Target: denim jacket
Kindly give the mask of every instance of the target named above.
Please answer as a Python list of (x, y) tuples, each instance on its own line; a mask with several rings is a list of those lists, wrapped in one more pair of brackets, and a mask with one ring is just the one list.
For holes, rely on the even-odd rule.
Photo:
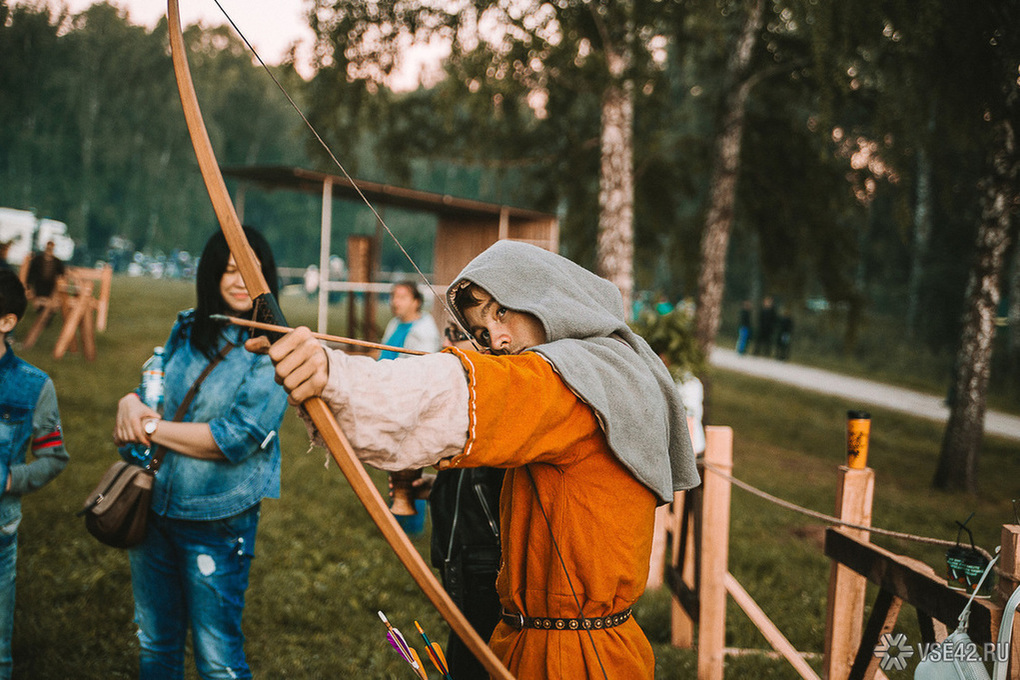
[[(167, 452), (157, 473), (151, 507), (158, 514), (176, 519), (195, 520), (216, 520), (233, 516), (255, 505), (264, 497), (278, 498), (280, 489), (280, 450), (278, 430), (287, 406), (286, 393), (274, 380), (274, 368), (268, 356), (249, 353), (242, 346), (247, 334), (242, 328), (228, 326), (222, 333), (218, 347), (229, 341), (237, 345), (208, 375), (193, 399), (182, 421), (209, 423), (214, 441), (228, 461), (208, 461)], [(180, 313), (165, 346), (164, 418), (171, 419), (192, 385), (208, 364), (209, 359), (193, 347), (189, 340), (194, 316), (193, 310)]]
[[(8, 345), (0, 361), (0, 534), (7, 535), (15, 533), (21, 518), (21, 496), (43, 486), (63, 470), (69, 458), (64, 446), (55, 389), (51, 379), (41, 370), (17, 357)], [(36, 460), (26, 465), (26, 451), (31, 449)], [(8, 474), (11, 478), (11, 489), (5, 492)]]

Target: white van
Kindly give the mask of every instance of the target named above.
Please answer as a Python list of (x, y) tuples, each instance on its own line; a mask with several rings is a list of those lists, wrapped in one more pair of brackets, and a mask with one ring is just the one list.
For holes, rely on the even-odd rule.
[[(67, 224), (58, 221), (44, 218), (38, 218), (30, 211), (7, 208), (0, 208), (0, 242), (12, 241), (6, 260), (16, 270), (28, 255), (35, 250), (42, 250), (48, 241), (53, 241), (55, 245), (54, 254), (65, 262), (69, 262), (73, 256), (75, 247), (74, 241), (67, 235)], [(35, 238), (34, 250), (32, 244), (33, 234)]]

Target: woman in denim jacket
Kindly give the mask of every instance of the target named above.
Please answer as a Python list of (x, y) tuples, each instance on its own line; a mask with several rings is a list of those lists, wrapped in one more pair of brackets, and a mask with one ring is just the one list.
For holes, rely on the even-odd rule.
[[(140, 680), (183, 678), (185, 638), (190, 627), (198, 672), (202, 678), (251, 678), (244, 652), (241, 622), (262, 497), (278, 498), (280, 486), (280, 452), (278, 429), (287, 404), (285, 391), (275, 383), (273, 366), (267, 357), (244, 351), (245, 330), (210, 320), (210, 314), (247, 315), (253, 306), (222, 234), (218, 232), (206, 243), (197, 272), (197, 308), (180, 314), (165, 345), (165, 413), (170, 418), (207, 364), (229, 342), (237, 346), (206, 377), (181, 422), (163, 419), (131, 392), (119, 402), (114, 436), (119, 446), (132, 442), (165, 446), (167, 451), (155, 479), (147, 538), (130, 553), (136, 624), (140, 630)], [(274, 258), (267, 242), (257, 231), (244, 228), (274, 296), (278, 288)]]

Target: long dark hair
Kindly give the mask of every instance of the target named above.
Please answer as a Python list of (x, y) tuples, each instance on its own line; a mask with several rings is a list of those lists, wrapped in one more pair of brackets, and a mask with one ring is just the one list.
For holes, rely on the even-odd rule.
[[(223, 233), (217, 230), (210, 238), (204, 248), (199, 262), (196, 279), (196, 310), (190, 340), (193, 347), (210, 358), (215, 355), (221, 330), (225, 323), (211, 320), (209, 316), (213, 314), (229, 314), (230, 310), (220, 292), (220, 284), (231, 254)], [(273, 296), (278, 298), (278, 280), (275, 259), (267, 241), (254, 227), (244, 226), (243, 230), (248, 241), (261, 264), (262, 273)]]

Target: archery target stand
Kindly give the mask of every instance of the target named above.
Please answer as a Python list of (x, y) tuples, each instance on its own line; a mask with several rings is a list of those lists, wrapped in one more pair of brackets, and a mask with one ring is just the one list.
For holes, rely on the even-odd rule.
[(97, 357), (95, 333), (105, 331), (108, 319), (110, 291), (112, 284), (112, 269), (108, 264), (96, 269), (73, 267), (67, 269), (64, 280), (58, 287), (54, 295), (47, 298), (38, 298), (33, 302), (39, 312), (23, 343), (25, 350), (33, 347), (53, 317), (59, 312), (64, 320), (53, 351), (53, 357), (60, 360), (68, 351), (77, 352), (80, 348), (85, 359), (91, 361)]

